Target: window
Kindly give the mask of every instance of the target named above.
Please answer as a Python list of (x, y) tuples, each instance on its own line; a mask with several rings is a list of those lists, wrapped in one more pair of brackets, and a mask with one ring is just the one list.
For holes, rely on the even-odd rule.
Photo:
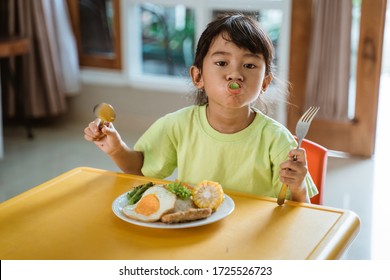
[(129, 37), (125, 41), (129, 45), (124, 49), (128, 49), (127, 73), (131, 84), (140, 83), (146, 87), (158, 88), (175, 86), (180, 90), (188, 88), (189, 77), (188, 71), (192, 63), (197, 40), (209, 21), (221, 13), (237, 11), (255, 16), (270, 36), (276, 49), (276, 58), (275, 62), (278, 76), (283, 80), (287, 80), (288, 71), (290, 0), (243, 0), (239, 2), (231, 0), (217, 1), (198, 0), (196, 3), (180, 0), (167, 1), (163, 0), (153, 0), (149, 1), (131, 0), (123, 12), (127, 15), (127, 22)]
[(80, 64), (81, 66), (85, 66), (114, 69), (121, 69), (122, 66), (120, 26), (120, 12), (119, 0), (68, 0), (68, 6), (74, 32), (77, 40)]
[(169, 6), (158, 5), (151, 3), (141, 3), (140, 8), (142, 47), (142, 67), (141, 72), (147, 74), (175, 76), (187, 75), (186, 71), (191, 65), (193, 60), (194, 44), (195, 37), (194, 32), (195, 14), (193, 9), (187, 8), (183, 5)]
[[(283, 81), (288, 79), (289, 49), (290, 9), (290, 0), (215, 0), (211, 1), (207, 0), (190, 1), (178, 0), (152, 0), (148, 1), (134, 0), (121, 1), (122, 32), (121, 40), (123, 45), (122, 70), (114, 77), (112, 72), (107, 75), (101, 71), (82, 71), (84, 80), (95, 79), (99, 77), (100, 82), (119, 82), (136, 87), (144, 88), (177, 90), (181, 92), (189, 88), (189, 68), (192, 64), (197, 41), (208, 22), (220, 13), (227, 11), (237, 11), (250, 14), (256, 17), (270, 36), (276, 49), (276, 57), (275, 62), (277, 74)], [(113, 0), (108, 2), (117, 2)]]

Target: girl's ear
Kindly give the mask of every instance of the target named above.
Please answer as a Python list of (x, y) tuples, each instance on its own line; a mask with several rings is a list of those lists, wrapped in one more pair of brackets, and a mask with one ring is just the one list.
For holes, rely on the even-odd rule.
[(204, 88), (204, 86), (203, 79), (201, 74), (201, 70), (195, 66), (191, 66), (190, 71), (190, 75), (193, 83), (196, 88), (200, 89)]
[(271, 73), (267, 75), (266, 75), (263, 80), (262, 86), (262, 90), (266, 91), (265, 90), (267, 89), (271, 82), (273, 78), (272, 74)]

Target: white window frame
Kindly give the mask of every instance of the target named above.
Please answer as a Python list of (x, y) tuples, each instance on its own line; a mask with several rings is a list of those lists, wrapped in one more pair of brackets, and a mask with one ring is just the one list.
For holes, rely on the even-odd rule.
[[(169, 76), (146, 74), (142, 73), (141, 37), (139, 34), (139, 29), (140, 21), (138, 20), (137, 5), (146, 1), (138, 0), (122, 0), (121, 5), (122, 33), (123, 67), (122, 71), (102, 69), (82, 69), (81, 74), (82, 81), (87, 83), (116, 85), (121, 86), (126, 85), (130, 87), (146, 90), (160, 91), (176, 93), (187, 93), (193, 89), (191, 85), (190, 77), (186, 78), (182, 78)], [(150, 0), (149, 2), (170, 6), (174, 6), (178, 4), (183, 4), (195, 10), (196, 30), (196, 42), (207, 24), (211, 19), (213, 10), (218, 9), (228, 9), (244, 11), (252, 11), (268, 9), (277, 9), (283, 11), (282, 24), (278, 52), (278, 77), (286, 81), (288, 80), (289, 52), (291, 8), (291, 0), (242, 0), (238, 1), (234, 0), (199, 0), (195, 1), (175, 0)]]

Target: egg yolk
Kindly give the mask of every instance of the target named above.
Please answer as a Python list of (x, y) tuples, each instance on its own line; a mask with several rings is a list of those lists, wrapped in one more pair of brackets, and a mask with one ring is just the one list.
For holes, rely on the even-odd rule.
[(160, 202), (156, 195), (154, 194), (149, 194), (145, 196), (138, 202), (138, 203), (135, 209), (133, 210), (137, 213), (146, 216), (148, 216), (156, 212), (160, 207)]

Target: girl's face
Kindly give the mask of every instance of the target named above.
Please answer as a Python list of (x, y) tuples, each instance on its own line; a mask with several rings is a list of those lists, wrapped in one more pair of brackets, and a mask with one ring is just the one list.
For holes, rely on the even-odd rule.
[[(217, 105), (224, 108), (237, 109), (244, 107), (249, 107), (251, 103), (257, 99), (261, 90), (267, 88), (272, 79), (271, 75), (265, 76), (265, 71), (266, 67), (264, 59), (261, 54), (252, 54), (249, 50), (238, 48), (235, 44), (224, 39), (220, 34), (211, 44), (209, 49), (203, 61), (203, 67), (202, 71), (194, 66), (191, 69), (191, 76), (195, 85), (199, 89), (204, 89), (208, 97), (209, 106)], [(239, 89), (233, 89), (229, 87), (232, 82), (238, 83)], [(237, 86), (232, 87), (237, 88)]]

